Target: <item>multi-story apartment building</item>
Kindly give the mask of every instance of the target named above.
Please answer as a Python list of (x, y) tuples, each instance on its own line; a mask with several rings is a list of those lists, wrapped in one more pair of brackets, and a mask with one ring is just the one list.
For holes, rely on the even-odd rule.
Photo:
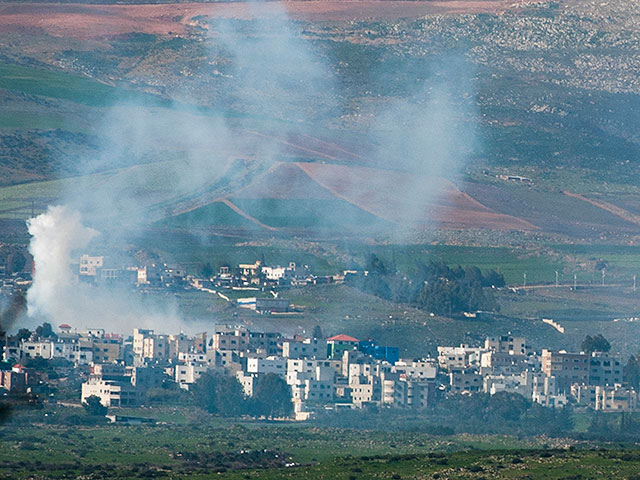
[(589, 358), (589, 372), (588, 381), (589, 385), (599, 385), (603, 386), (623, 383), (623, 368), (622, 361), (620, 356), (602, 352), (593, 352)]
[(528, 348), (526, 344), (526, 337), (516, 337), (508, 335), (506, 336), (487, 337), (484, 346), (485, 350), (491, 350), (500, 353), (504, 353), (514, 355), (526, 355), (528, 352)]
[(589, 377), (589, 364), (587, 355), (583, 353), (569, 353), (565, 351), (551, 351), (546, 349), (542, 351), (541, 362), (542, 371), (548, 376), (552, 376), (556, 378), (557, 385), (559, 392), (569, 392), (572, 384), (587, 384)]
[(448, 371), (455, 369), (463, 369), (479, 365), (480, 361), (480, 356), (484, 349), (480, 347), (471, 347), (468, 345), (464, 344), (457, 347), (443, 346), (437, 346), (438, 356), (438, 364), (441, 369)]

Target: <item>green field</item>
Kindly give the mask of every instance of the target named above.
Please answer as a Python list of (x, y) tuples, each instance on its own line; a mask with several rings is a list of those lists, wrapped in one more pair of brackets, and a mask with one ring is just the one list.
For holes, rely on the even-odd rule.
[(618, 478), (633, 479), (640, 466), (640, 454), (631, 446), (602, 444), (596, 449), (597, 444), (561, 438), (520, 438), (498, 435), (469, 435), (443, 436), (414, 432), (391, 432), (318, 427), (296, 424), (220, 419), (195, 409), (161, 407), (150, 409), (112, 409), (112, 413), (156, 418), (164, 423), (150, 426), (128, 426), (106, 425), (67, 426), (58, 423), (63, 419), (88, 419), (80, 408), (46, 407), (44, 411), (21, 414), (12, 418), (12, 424), (0, 426), (0, 478), (63, 478), (179, 478), (278, 479), (282, 478), (345, 479), (506, 478)]
[(523, 274), (527, 273), (527, 282), (532, 283), (544, 283), (553, 281), (555, 270), (563, 268), (563, 264), (552, 257), (542, 254), (539, 249), (518, 249), (506, 247), (481, 247), (446, 245), (427, 245), (405, 246), (401, 245), (367, 246), (357, 245), (347, 249), (353, 256), (363, 258), (369, 253), (376, 253), (386, 264), (393, 265), (400, 271), (410, 273), (415, 271), (417, 262), (441, 261), (451, 266), (461, 265), (462, 267), (476, 266), (485, 271), (493, 269), (503, 274), (508, 285), (520, 285), (523, 280)]
[(245, 212), (271, 227), (296, 228), (307, 228), (317, 231), (329, 230), (334, 231), (340, 231), (345, 234), (361, 231), (369, 231), (387, 223), (344, 200), (338, 199), (326, 199), (322, 200), (308, 199), (240, 199), (232, 199), (232, 201)]
[(183, 228), (188, 229), (192, 227), (199, 228), (210, 225), (241, 227), (254, 229), (259, 227), (253, 222), (238, 214), (225, 204), (220, 202), (214, 202), (210, 204), (192, 211), (181, 214), (174, 217), (170, 217), (158, 223), (162, 225), (175, 228)]
[(90, 130), (67, 116), (59, 114), (35, 113), (19, 111), (9, 111), (5, 110), (0, 118), (0, 129), (5, 128), (32, 129), (45, 130), (60, 129), (68, 131), (88, 133)]
[(0, 63), (0, 88), (12, 91), (69, 101), (90, 106), (103, 107), (113, 105), (116, 101), (120, 103), (133, 102), (139, 102), (149, 105), (168, 106), (169, 102), (158, 97), (110, 85), (92, 78), (58, 70), (4, 63)]

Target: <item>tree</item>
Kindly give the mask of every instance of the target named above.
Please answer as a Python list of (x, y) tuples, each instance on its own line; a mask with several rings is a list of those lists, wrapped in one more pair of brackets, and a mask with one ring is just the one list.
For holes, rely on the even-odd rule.
[(108, 407), (102, 405), (101, 401), (99, 397), (94, 395), (90, 395), (83, 404), (83, 406), (87, 414), (93, 416), (105, 416), (108, 411)]
[(387, 300), (391, 298), (391, 290), (388, 284), (383, 276), (377, 275), (369, 275), (362, 278), (363, 285), (362, 289), (366, 292)]
[(595, 263), (594, 268), (595, 271), (599, 271), (606, 270), (608, 265), (608, 262), (602, 258)]
[(31, 332), (29, 329), (25, 328), (20, 328), (17, 333), (16, 335), (18, 340), (27, 340), (31, 336)]
[(237, 416), (246, 413), (247, 408), (244, 393), (242, 386), (235, 377), (215, 372), (205, 372), (198, 380), (191, 389), (195, 402), (204, 409), (211, 413), (223, 416)]
[(54, 332), (52, 327), (50, 323), (46, 322), (45, 321), (42, 325), (37, 327), (35, 332), (39, 337), (46, 338), (57, 338), (57, 336)]
[(200, 274), (203, 278), (207, 278), (207, 279), (213, 276), (214, 272), (212, 265), (208, 262), (202, 266), (200, 270)]
[(223, 416), (238, 416), (247, 413), (247, 403), (244, 393), (244, 389), (236, 377), (221, 374), (217, 388), (217, 399), (216, 401), (218, 413)]
[(281, 417), (286, 417), (291, 415), (293, 411), (293, 406), (290, 386), (279, 376), (275, 374), (259, 375), (254, 386), (252, 409), (253, 415), (263, 415), (268, 418)]
[(313, 332), (312, 337), (316, 339), (324, 339), (324, 335), (320, 326), (321, 325), (316, 325), (313, 330)]
[(383, 275), (381, 276), (387, 275), (388, 272), (386, 267), (382, 261), (377, 255), (372, 253), (367, 256), (365, 266), (365, 270), (367, 270), (370, 275)]
[(601, 335), (603, 334), (599, 334), (593, 337), (587, 335), (581, 345), (581, 350), (586, 353), (590, 356), (592, 352), (609, 352), (611, 348), (610, 343)]
[(591, 418), (591, 422), (588, 428), (588, 432), (601, 434), (608, 433), (612, 431), (612, 427), (608, 421), (608, 419), (601, 411), (597, 411), (592, 414)]
[(16, 251), (9, 254), (6, 261), (6, 269), (8, 274), (16, 273), (22, 273), (26, 264), (26, 258), (23, 253), (19, 251)]
[(624, 368), (624, 379), (628, 382), (630, 386), (636, 390), (640, 389), (640, 363), (636, 356), (630, 356), (629, 360)]
[(505, 286), (505, 281), (503, 275), (494, 270), (489, 270), (491, 271), (487, 272), (484, 278), (483, 286), (501, 288)]
[(11, 407), (8, 403), (2, 402), (0, 402), (0, 424), (2, 424), (4, 420), (6, 420), (8, 417), (11, 411)]
[(530, 401), (520, 394), (508, 392), (499, 392), (489, 398), (485, 411), (488, 419), (498, 419), (501, 421), (511, 421), (515, 422), (519, 421), (524, 414), (532, 405)]
[(415, 300), (416, 294), (415, 287), (409, 279), (400, 275), (396, 275), (393, 279), (389, 286), (391, 291), (390, 298), (394, 303), (410, 303)]
[(480, 270), (477, 266), (471, 266), (463, 270), (464, 274), (464, 279), (466, 283), (473, 284), (475, 283), (482, 284), (484, 280), (484, 278)]

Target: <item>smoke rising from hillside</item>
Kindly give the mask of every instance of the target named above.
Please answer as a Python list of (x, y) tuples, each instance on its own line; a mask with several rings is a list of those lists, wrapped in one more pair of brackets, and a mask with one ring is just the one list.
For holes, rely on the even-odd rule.
[[(352, 162), (373, 167), (367, 179), (354, 172), (339, 178), (346, 194), (332, 203), (321, 196), (331, 195), (318, 186), (318, 200), (306, 211), (294, 202), (276, 202), (260, 197), (255, 211), (273, 218), (302, 217), (316, 232), (339, 228), (348, 233), (394, 231), (396, 239), (412, 229), (429, 225), (424, 207), (440, 194), (440, 177), (454, 177), (466, 155), (474, 148), (474, 133), (465, 118), (473, 115), (472, 100), (459, 98), (458, 91), (468, 91), (469, 72), (463, 62), (449, 62), (440, 80), (425, 72), (423, 81), (402, 86), (403, 98), (372, 102), (372, 114), (358, 126), (368, 145), (364, 151), (345, 150), (343, 158), (338, 146), (323, 156), (312, 148), (292, 150), (290, 139), (330, 131), (328, 123), (317, 124), (329, 112), (352, 111), (351, 100), (342, 89), (341, 80), (319, 48), (302, 39), (283, 9), (279, 15), (250, 22), (222, 20), (212, 22), (207, 37), (209, 57), (195, 72), (209, 88), (224, 87), (215, 106), (207, 114), (184, 106), (199, 101), (188, 87), (174, 91), (173, 106), (130, 102), (114, 105), (95, 128), (102, 133), (99, 154), (87, 160), (78, 179), (66, 184), (63, 206), (54, 207), (29, 222), (36, 273), (28, 298), (31, 318), (88, 326), (103, 323), (108, 328), (150, 326), (162, 331), (176, 326), (177, 313), (174, 308), (144, 303), (137, 296), (113, 289), (78, 284), (70, 265), (82, 252), (90, 253), (98, 242), (103, 249), (121, 249), (141, 230), (153, 222), (227, 196), (236, 191), (252, 192), (258, 180), (263, 179), (262, 190), (277, 194), (288, 181), (263, 175), (279, 162), (301, 161)], [(349, 202), (376, 196), (381, 185), (388, 186), (388, 169), (405, 172), (404, 182), (393, 192), (392, 213), (376, 221), (377, 211), (364, 214)], [(308, 182), (298, 187), (302, 195), (309, 191)], [(448, 87), (451, 77), (456, 79), (456, 89)], [(243, 111), (242, 115), (230, 115), (228, 109)], [(256, 224), (254, 232), (265, 232)], [(395, 77), (405, 78), (401, 71)]]
[(30, 252), (33, 256), (36, 267), (33, 284), (28, 293), (28, 310), (30, 315), (45, 314), (55, 319), (63, 319), (75, 317), (79, 313), (75, 304), (68, 301), (75, 295), (76, 285), (75, 276), (70, 265), (72, 251), (88, 247), (89, 242), (99, 233), (93, 229), (86, 227), (82, 224), (79, 213), (62, 206), (49, 207), (47, 212), (28, 221), (28, 230), (32, 238), (29, 248)]
[(78, 253), (89, 247), (92, 241), (100, 235), (98, 231), (84, 225), (79, 212), (66, 206), (50, 206), (46, 212), (28, 221), (28, 229), (32, 237), (30, 248), (36, 267), (33, 284), (27, 294), (29, 316), (36, 321), (28, 326), (33, 327), (40, 320), (53, 321), (55, 325), (66, 322), (79, 327), (91, 327), (104, 326), (118, 332), (128, 332), (134, 325), (145, 329), (168, 324), (180, 330), (183, 324), (173, 304), (168, 303), (161, 306), (150, 300), (142, 299), (124, 288), (108, 288), (80, 282), (71, 265), (76, 262)]

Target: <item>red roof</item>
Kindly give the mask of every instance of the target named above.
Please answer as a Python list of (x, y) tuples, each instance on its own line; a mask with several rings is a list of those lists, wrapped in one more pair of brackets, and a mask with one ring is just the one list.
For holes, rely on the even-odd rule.
[(60, 324), (59, 327), (61, 329), (67, 329), (71, 328), (71, 326), (67, 324)]
[(333, 341), (352, 342), (359, 342), (359, 340), (353, 337), (344, 334), (341, 334), (334, 336), (327, 339), (327, 341)]

